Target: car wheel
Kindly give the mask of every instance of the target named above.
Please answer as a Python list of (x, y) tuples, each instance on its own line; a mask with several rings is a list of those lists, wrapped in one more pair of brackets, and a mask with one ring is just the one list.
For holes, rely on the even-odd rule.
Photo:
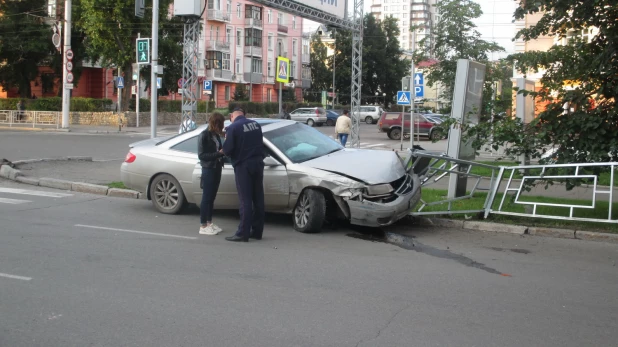
[(333, 120), (329, 119), (326, 121), (326, 125), (329, 126), (334, 126), (335, 124), (335, 122)]
[(401, 138), (401, 130), (397, 128), (389, 130), (388, 135), (389, 138), (393, 140), (400, 140)]
[(307, 120), (307, 125), (311, 126), (312, 128), (315, 124), (314, 120), (310, 119)]
[(371, 116), (367, 116), (365, 119), (366, 124), (373, 124), (373, 118)]
[(294, 222), (294, 229), (303, 233), (317, 233), (321, 231), (326, 215), (326, 201), (323, 193), (317, 190), (311, 189), (306, 189), (299, 198), (293, 212)]
[(175, 178), (168, 174), (161, 174), (156, 177), (151, 184), (150, 189), (150, 195), (154, 206), (159, 212), (167, 214), (177, 214), (182, 208), (185, 201), (185, 197), (179, 183)]
[(440, 131), (432, 131), (429, 136), (430, 140), (434, 140), (436, 141), (441, 139), (442, 137), (439, 132)]

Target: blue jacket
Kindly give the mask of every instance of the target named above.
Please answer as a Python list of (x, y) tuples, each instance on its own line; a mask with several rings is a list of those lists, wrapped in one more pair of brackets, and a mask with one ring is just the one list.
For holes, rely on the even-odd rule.
[(223, 145), (223, 150), (226, 156), (230, 157), (233, 167), (248, 160), (254, 158), (264, 159), (263, 139), (263, 135), (261, 127), (258, 123), (243, 116), (238, 116), (232, 124), (227, 127), (225, 141)]

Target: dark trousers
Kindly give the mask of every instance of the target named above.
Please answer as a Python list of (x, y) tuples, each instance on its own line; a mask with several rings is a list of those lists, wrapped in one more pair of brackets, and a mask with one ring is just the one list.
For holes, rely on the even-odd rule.
[(240, 205), (239, 211), (240, 213), (240, 223), (236, 235), (240, 237), (248, 237), (252, 234), (257, 237), (261, 237), (263, 232), (265, 211), (264, 200), (264, 190), (263, 186), (264, 166), (263, 159), (259, 157), (237, 164), (234, 168), (235, 176)]
[(222, 168), (206, 168), (202, 167), (202, 176), (201, 180), (202, 190), (202, 198), (200, 206), (200, 220), (201, 224), (212, 223), (212, 219), (214, 203), (219, 187), (221, 179)]

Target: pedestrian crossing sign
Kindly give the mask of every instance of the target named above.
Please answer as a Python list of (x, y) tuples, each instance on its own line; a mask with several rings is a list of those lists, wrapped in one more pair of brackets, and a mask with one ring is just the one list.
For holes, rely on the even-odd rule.
[(411, 104), (411, 92), (409, 91), (398, 91), (397, 94), (397, 105), (410, 106)]
[(276, 81), (279, 82), (285, 83), (289, 83), (290, 73), (289, 69), (290, 65), (290, 63), (289, 59), (280, 56), (278, 57), (277, 58), (277, 70)]

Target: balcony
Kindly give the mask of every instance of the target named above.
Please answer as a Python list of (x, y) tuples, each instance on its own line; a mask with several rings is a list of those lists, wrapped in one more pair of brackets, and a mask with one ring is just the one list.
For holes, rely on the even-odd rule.
[(304, 63), (310, 63), (310, 54), (306, 53), (307, 54), (302, 54), (301, 58), (301, 62)]
[(253, 18), (245, 18), (245, 25), (248, 29), (250, 27), (261, 28), (263, 27), (263, 23), (262, 20)]
[(263, 81), (262, 82), (263, 75), (260, 73), (249, 73), (245, 72), (243, 76), (246, 83), (262, 83)]
[(279, 33), (283, 33), (287, 34), (288, 32), (288, 27), (286, 25), (278, 24), (277, 25), (277, 30)]
[(220, 80), (231, 81), (232, 79), (232, 72), (227, 70), (215, 69), (207, 69), (206, 72), (206, 77)]
[(206, 43), (206, 51), (211, 51), (230, 52), (230, 43), (219, 41), (215, 41), (207, 40)]
[(244, 55), (250, 56), (261, 57), (262, 57), (262, 47), (250, 46), (245, 46), (244, 49)]
[(302, 83), (301, 88), (306, 89), (312, 88), (311, 87), (311, 79), (307, 79), (303, 78), (302, 80), (301, 78)]
[(221, 22), (230, 23), (231, 21), (231, 14), (228, 12), (222, 10), (218, 10), (210, 9), (208, 10), (207, 11), (207, 20), (217, 21)]

